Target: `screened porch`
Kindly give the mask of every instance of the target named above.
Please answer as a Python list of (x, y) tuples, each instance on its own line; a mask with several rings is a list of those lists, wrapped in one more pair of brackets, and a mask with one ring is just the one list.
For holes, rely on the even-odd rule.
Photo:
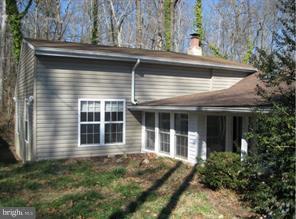
[(152, 152), (162, 156), (166, 156), (194, 163), (200, 158), (204, 160), (213, 152), (218, 151), (229, 151), (241, 154), (242, 158), (247, 153), (248, 149), (248, 143), (245, 138), (245, 134), (248, 130), (249, 119), (250, 119), (248, 114), (223, 113), (180, 112), (150, 111), (142, 112), (142, 152)]

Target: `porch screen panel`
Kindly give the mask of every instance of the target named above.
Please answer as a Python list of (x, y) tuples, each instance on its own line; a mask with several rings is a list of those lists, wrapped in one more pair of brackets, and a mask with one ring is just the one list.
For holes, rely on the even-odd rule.
[(212, 152), (216, 151), (220, 152), (225, 151), (226, 128), (226, 117), (224, 116), (208, 116), (207, 119), (207, 155), (208, 155)]
[(160, 145), (160, 151), (165, 153), (169, 153), (170, 151), (170, 113), (160, 113), (159, 116), (159, 127)]
[(175, 114), (175, 126), (176, 144), (176, 156), (177, 156), (188, 159), (188, 115), (186, 114)]
[(241, 154), (241, 147), (242, 131), (242, 117), (234, 116), (233, 119), (233, 148), (233, 152)]
[(145, 147), (146, 149), (150, 150), (154, 150), (155, 148), (155, 113), (150, 112), (146, 112), (145, 115), (145, 123), (146, 129), (145, 127), (146, 132)]

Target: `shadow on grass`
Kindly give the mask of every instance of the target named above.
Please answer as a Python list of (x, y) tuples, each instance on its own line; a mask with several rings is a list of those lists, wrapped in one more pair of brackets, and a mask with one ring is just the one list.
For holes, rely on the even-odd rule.
[(133, 213), (146, 201), (148, 197), (152, 194), (165, 183), (170, 176), (180, 167), (181, 163), (182, 162), (177, 162), (175, 166), (168, 171), (160, 178), (156, 181), (155, 181), (153, 185), (145, 191), (134, 201), (129, 204), (124, 210), (120, 210), (112, 214), (109, 218), (111, 219), (115, 219), (124, 218), (129, 214)]
[(12, 164), (17, 162), (16, 158), (14, 156), (9, 147), (9, 145), (5, 140), (0, 137), (0, 162), (6, 164)]
[(181, 196), (186, 190), (190, 185), (190, 183), (192, 180), (196, 172), (196, 164), (192, 169), (191, 171), (186, 177), (182, 183), (174, 193), (171, 197), (168, 203), (161, 211), (158, 216), (158, 219), (164, 219), (169, 218), (169, 217), (174, 209), (175, 209), (179, 200)]
[(97, 205), (98, 202), (104, 199), (104, 196), (100, 193), (94, 190), (89, 190), (89, 191), (67, 194), (55, 199), (50, 202), (35, 202), (34, 206), (37, 210), (38, 218), (51, 218), (55, 219), (60, 218), (93, 218), (94, 211), (93, 207)]

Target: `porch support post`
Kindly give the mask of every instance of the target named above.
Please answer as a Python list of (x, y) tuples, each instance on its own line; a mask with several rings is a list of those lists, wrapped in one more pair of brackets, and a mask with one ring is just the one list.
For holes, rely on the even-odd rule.
[(175, 134), (174, 121), (175, 123), (174, 118), (174, 113), (171, 112), (170, 115), (170, 155), (171, 157), (175, 157)]
[(158, 153), (159, 153), (160, 149), (159, 145), (160, 141), (159, 136), (159, 112), (155, 112), (155, 152)]
[(145, 112), (142, 112), (142, 126), (141, 124), (142, 130), (142, 142), (141, 140), (142, 146), (141, 151), (142, 153), (145, 149), (146, 136), (145, 127)]
[(241, 148), (241, 158), (242, 160), (247, 153), (248, 151), (248, 143), (246, 139), (246, 134), (248, 131), (248, 125), (249, 121), (247, 116), (243, 116), (242, 119), (242, 131)]
[(226, 118), (226, 138), (225, 147), (225, 151), (232, 152), (233, 148), (233, 116), (231, 115), (227, 115)]
[(188, 116), (188, 161), (192, 163), (196, 163), (197, 161), (197, 151), (198, 147), (197, 130), (197, 113), (189, 113)]
[(205, 114), (198, 113), (197, 116), (197, 145), (198, 143), (197, 151), (197, 155), (199, 159), (206, 160), (207, 156), (207, 151), (206, 138), (207, 134), (206, 131), (207, 127), (206, 122), (206, 118), (207, 118)]

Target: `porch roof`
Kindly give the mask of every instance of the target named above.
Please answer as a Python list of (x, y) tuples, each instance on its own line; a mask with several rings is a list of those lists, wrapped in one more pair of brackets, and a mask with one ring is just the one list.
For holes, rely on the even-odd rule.
[(263, 83), (258, 78), (259, 73), (254, 73), (243, 79), (239, 82), (231, 87), (227, 89), (212, 91), (181, 96), (140, 103), (141, 104), (129, 106), (130, 109), (135, 110), (165, 110), (188, 111), (202, 111), (225, 112), (251, 112), (255, 111), (259, 107), (264, 111), (268, 111), (270, 103), (268, 102), (260, 96), (257, 95), (257, 86), (264, 87)]

